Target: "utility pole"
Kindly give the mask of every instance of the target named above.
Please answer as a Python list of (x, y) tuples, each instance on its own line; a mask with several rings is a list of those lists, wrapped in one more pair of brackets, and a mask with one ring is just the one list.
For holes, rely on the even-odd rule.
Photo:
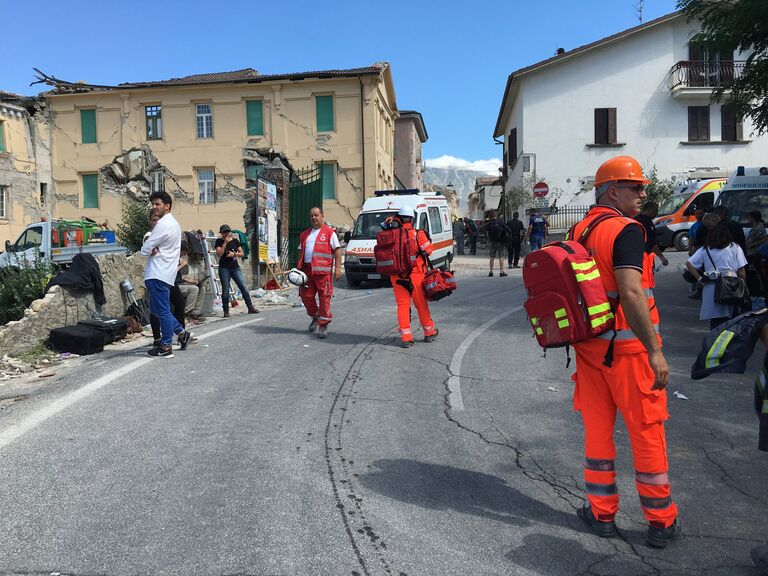
[(636, 4), (634, 6), (634, 10), (635, 8), (636, 15), (641, 25), (643, 21), (644, 0), (637, 0)]

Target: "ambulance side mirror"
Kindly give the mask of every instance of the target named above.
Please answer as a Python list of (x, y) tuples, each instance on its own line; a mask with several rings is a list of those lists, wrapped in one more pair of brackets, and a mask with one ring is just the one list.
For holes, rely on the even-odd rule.
[(351, 236), (351, 231), (345, 231), (343, 237), (345, 244), (348, 244), (350, 240)]

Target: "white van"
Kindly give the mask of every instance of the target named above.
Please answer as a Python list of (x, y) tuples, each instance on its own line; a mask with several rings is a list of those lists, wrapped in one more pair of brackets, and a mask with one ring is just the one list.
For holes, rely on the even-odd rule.
[(751, 211), (759, 211), (764, 219), (768, 221), (768, 167), (745, 168), (744, 166), (739, 166), (728, 179), (727, 183), (720, 192), (716, 205), (722, 205), (728, 208), (730, 219), (740, 223), (743, 227), (748, 228), (747, 214)]
[(376, 271), (374, 252), (377, 234), (381, 229), (381, 223), (387, 218), (396, 214), (402, 206), (412, 207), (415, 213), (414, 226), (418, 229), (425, 230), (430, 238), (433, 246), (433, 252), (430, 259), (434, 266), (447, 270), (453, 257), (453, 236), (450, 212), (445, 196), (433, 192), (425, 193), (413, 188), (404, 190), (394, 190), (376, 191), (374, 197), (366, 200), (352, 230), (345, 254), (345, 272), (348, 284), (355, 286), (366, 280), (378, 281), (383, 278)]

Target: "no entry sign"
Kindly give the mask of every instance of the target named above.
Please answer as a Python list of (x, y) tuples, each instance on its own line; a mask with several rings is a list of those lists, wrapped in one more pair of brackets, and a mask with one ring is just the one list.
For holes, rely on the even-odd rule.
[(535, 198), (543, 198), (548, 194), (549, 190), (548, 185), (544, 182), (539, 182), (533, 186), (533, 191)]

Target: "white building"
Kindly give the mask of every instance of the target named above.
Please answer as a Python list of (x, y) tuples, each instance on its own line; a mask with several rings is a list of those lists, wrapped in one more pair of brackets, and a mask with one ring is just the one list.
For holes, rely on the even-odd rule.
[(593, 178), (598, 165), (611, 157), (624, 154), (635, 156), (649, 173), (655, 166), (660, 178), (686, 179), (694, 177), (726, 176), (738, 165), (764, 165), (768, 152), (768, 137), (756, 138), (749, 119), (739, 122), (725, 105), (709, 102), (717, 83), (742, 71), (744, 56), (738, 53), (715, 54), (688, 42), (698, 27), (678, 12), (657, 19), (570, 51), (561, 51), (553, 57), (514, 72), (509, 76), (494, 133), (495, 138), (504, 137), (506, 190), (520, 186), (529, 187), (538, 180), (545, 180), (550, 186), (549, 201), (557, 197), (559, 207), (573, 204), (591, 204), (594, 200)]

